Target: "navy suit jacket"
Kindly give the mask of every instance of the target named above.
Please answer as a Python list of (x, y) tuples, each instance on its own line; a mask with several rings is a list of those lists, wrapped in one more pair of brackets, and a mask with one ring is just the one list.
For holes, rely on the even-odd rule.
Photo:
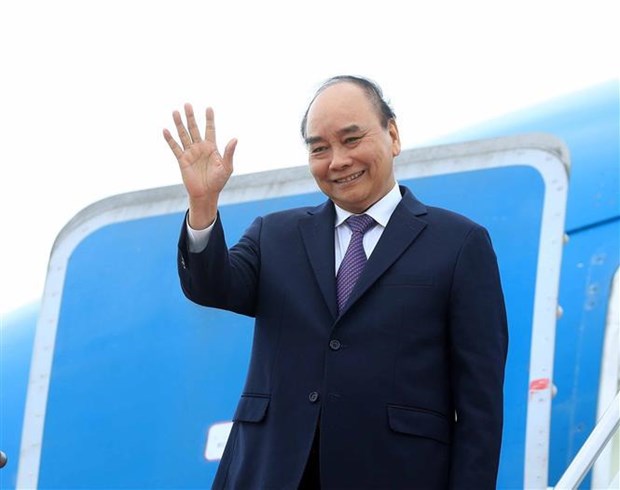
[(185, 224), (179, 242), (178, 266), (183, 292), (194, 302), (255, 317), (255, 328), (251, 359), (245, 387), (233, 419), (234, 423), (213, 488), (297, 488), (319, 423), (322, 488), (422, 488), (426, 489), (455, 488), (488, 489), (495, 488), (502, 430), (504, 365), (507, 351), (507, 323), (496, 259), (486, 230), (466, 218), (445, 210), (424, 206), (404, 187), (402, 197), (351, 295), (348, 305), (339, 315), (336, 304), (334, 241), (335, 210), (332, 203), (280, 212), (257, 218), (236, 245), (228, 249), (219, 217), (206, 248), (202, 253), (188, 253)]

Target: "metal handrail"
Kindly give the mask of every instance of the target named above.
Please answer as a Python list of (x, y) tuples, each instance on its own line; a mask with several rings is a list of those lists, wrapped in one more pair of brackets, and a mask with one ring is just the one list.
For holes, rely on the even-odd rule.
[(583, 445), (554, 488), (558, 490), (572, 489), (576, 489), (585, 477), (592, 466), (608, 442), (613, 436), (620, 425), (620, 392), (618, 392), (611, 404), (597, 423), (592, 432)]

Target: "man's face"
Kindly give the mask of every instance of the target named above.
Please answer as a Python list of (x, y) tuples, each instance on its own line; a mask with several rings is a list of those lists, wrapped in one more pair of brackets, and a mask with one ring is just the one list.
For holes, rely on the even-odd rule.
[(320, 189), (340, 207), (350, 212), (358, 214), (363, 212), (387, 194), (392, 188), (395, 182), (393, 170), (393, 158), (400, 153), (400, 143), (398, 131), (395, 121), (390, 121), (387, 128), (382, 128), (379, 114), (362, 88), (350, 83), (342, 82), (326, 88), (314, 101), (309, 109), (306, 128), (310, 170)]

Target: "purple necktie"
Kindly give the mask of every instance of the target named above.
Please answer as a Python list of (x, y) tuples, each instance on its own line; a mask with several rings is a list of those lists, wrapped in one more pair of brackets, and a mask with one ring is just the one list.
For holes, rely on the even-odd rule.
[(346, 221), (346, 223), (352, 231), (351, 239), (342, 262), (337, 273), (337, 299), (339, 312), (343, 310), (352, 291), (366, 263), (367, 259), (363, 246), (363, 238), (365, 233), (376, 224), (374, 219), (366, 214), (361, 215), (352, 215)]

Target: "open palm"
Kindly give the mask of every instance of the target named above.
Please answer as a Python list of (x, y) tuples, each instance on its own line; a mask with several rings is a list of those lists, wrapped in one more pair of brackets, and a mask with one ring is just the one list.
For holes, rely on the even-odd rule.
[(210, 108), (206, 109), (206, 126), (204, 139), (200, 136), (191, 104), (186, 104), (184, 108), (187, 121), (187, 128), (186, 128), (178, 111), (173, 112), (173, 118), (181, 144), (181, 147), (174, 139), (169, 131), (165, 129), (163, 133), (166, 141), (177, 159), (184, 183), (190, 199), (196, 201), (217, 199), (227, 182), (233, 170), (233, 155), (237, 143), (236, 139), (231, 140), (226, 146), (223, 156), (219, 153), (216, 142), (216, 134), (214, 120), (214, 111)]

